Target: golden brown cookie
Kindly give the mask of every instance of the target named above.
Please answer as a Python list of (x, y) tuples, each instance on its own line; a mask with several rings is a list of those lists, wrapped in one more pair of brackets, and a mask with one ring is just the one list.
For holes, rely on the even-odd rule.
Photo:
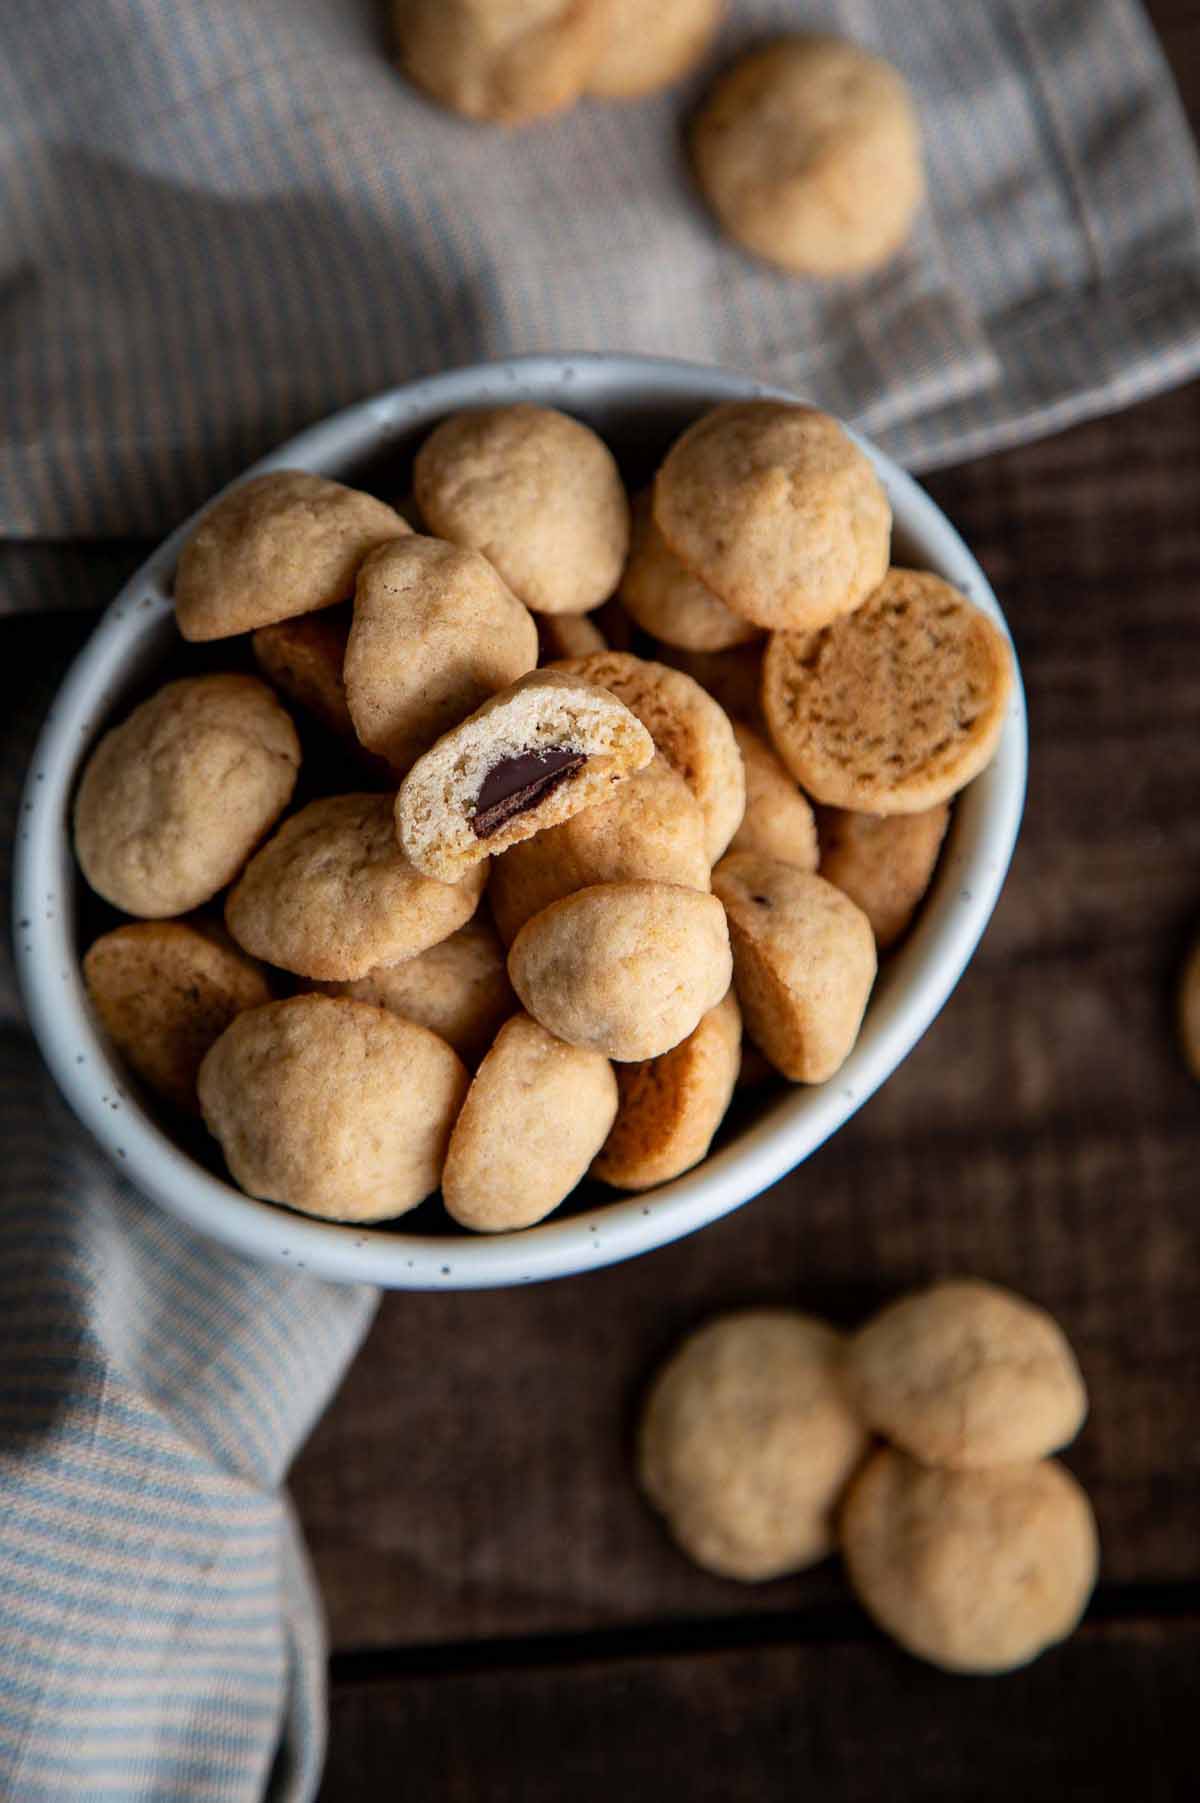
[(811, 807), (769, 745), (749, 727), (735, 721), (733, 728), (746, 773), (746, 807), (741, 825), (730, 844), (730, 852), (753, 851), (809, 871), (817, 869), (818, 855), (817, 829)]
[(1200, 1081), (1200, 941), (1192, 951), (1185, 967), (1179, 991), (1178, 1016), (1180, 1040), (1185, 1060), (1191, 1073)]
[(950, 798), (987, 766), (1000, 740), (1013, 683), (1012, 659), (1004, 634), (957, 590), (933, 573), (894, 569), (856, 613), (818, 632), (777, 633), (770, 639), (764, 659), (763, 707), (772, 740), (783, 762), (812, 798), (831, 805), (881, 815), (923, 812)]
[(476, 1065), (493, 1041), (501, 1025), (519, 1006), (507, 975), (505, 950), (491, 924), (477, 916), (449, 937), (401, 963), (374, 968), (366, 976), (350, 982), (322, 986), (326, 991), (381, 1006), (430, 1030), (446, 1041), (470, 1067)]
[(929, 887), (949, 820), (949, 805), (944, 803), (918, 813), (884, 817), (838, 809), (823, 809), (818, 824), (820, 844), (820, 873), (853, 900), (867, 915), (881, 953), (904, 935)]
[(760, 629), (727, 605), (679, 560), (666, 543), (653, 518), (649, 489), (636, 496), (632, 510), (632, 534), (630, 552), (621, 580), (619, 597), (627, 613), (642, 629), (664, 643), (695, 651), (721, 651), (758, 638)]
[(1074, 1479), (1054, 1460), (964, 1473), (924, 1467), (893, 1448), (878, 1450), (852, 1484), (842, 1512), (840, 1533), (848, 1574), (859, 1599), (882, 1628), (910, 1652), (949, 1671), (982, 1673), (1014, 1670), (1069, 1635), (1078, 1624), (1096, 1580), (1099, 1541), (1089, 1501)]
[(760, 1308), (718, 1317), (690, 1336), (657, 1376), (646, 1402), (639, 1433), (638, 1462), (641, 1485), (687, 1556), (710, 1571), (745, 1581), (759, 1581), (802, 1569), (825, 1557), (834, 1547), (834, 1517), (840, 1496), (867, 1449), (868, 1436), (848, 1405), (842, 1377), (843, 1337), (828, 1325), (791, 1309)]
[(252, 634), (253, 655), (265, 679), (289, 701), (300, 705), (334, 735), (354, 745), (358, 743), (346, 701), (343, 672), (346, 645), (350, 627), (349, 608), (336, 607), (261, 627)]
[(587, 78), (587, 92), (607, 100), (635, 100), (679, 81), (703, 55), (716, 32), (724, 9), (724, 0), (656, 0), (649, 6), (645, 0), (608, 0), (608, 30), (606, 44)]
[(381, 544), (410, 530), (404, 520), (382, 500), (320, 476), (294, 470), (279, 470), (253, 478), (223, 495), (204, 515), (181, 551), (174, 584), (176, 618), (183, 638), (194, 641), (219, 639), (327, 607), (352, 596), (357, 569), (367, 554)]
[(74, 806), (76, 856), (91, 887), (115, 906), (134, 916), (158, 918), (182, 914), (205, 903), (233, 879), (290, 800), (300, 763), (300, 746), (292, 721), (266, 685), (250, 675), (212, 675), (169, 682), (102, 737), (88, 759)]
[(620, 1101), (612, 1129), (592, 1165), (592, 1174), (617, 1188), (641, 1191), (669, 1181), (703, 1160), (732, 1099), (740, 1065), (741, 1017), (732, 989), (717, 1007), (704, 1016), (691, 1034), (669, 1052), (645, 1062), (619, 1064), (615, 1069)]
[(719, 79), (695, 117), (691, 133), (691, 155), (700, 187), (728, 235), (754, 254), (793, 273), (822, 277), (863, 273), (888, 261), (906, 241), (925, 192), (919, 122), (909, 89), (897, 69), (854, 44), (829, 37), (788, 37), (743, 56)]
[(439, 104), (470, 118), (513, 125), (523, 124), (571, 105), (579, 96), (608, 39), (610, 0), (391, 0), (397, 57), (405, 74)]
[(654, 518), (674, 554), (733, 610), (768, 630), (814, 630), (855, 610), (882, 581), (889, 563), (891, 507), (870, 459), (831, 416), (807, 405), (769, 400), (726, 403), (701, 417), (673, 444), (654, 482)]

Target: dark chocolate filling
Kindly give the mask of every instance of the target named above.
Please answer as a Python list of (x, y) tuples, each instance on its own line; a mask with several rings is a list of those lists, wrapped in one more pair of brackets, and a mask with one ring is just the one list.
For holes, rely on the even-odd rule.
[(509, 819), (534, 807), (585, 764), (588, 755), (563, 747), (553, 747), (543, 750), (530, 750), (502, 760), (489, 771), (481, 784), (471, 825), (477, 837), (483, 839), (490, 837)]

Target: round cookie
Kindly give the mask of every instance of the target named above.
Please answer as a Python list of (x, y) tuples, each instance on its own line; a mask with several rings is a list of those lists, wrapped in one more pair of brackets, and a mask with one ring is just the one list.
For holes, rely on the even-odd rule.
[(1180, 986), (1178, 1005), (1178, 1021), (1181, 1047), (1188, 1069), (1200, 1081), (1200, 941), (1193, 949), (1185, 966)]
[(876, 972), (875, 944), (866, 917), (841, 892), (815, 874), (753, 853), (734, 853), (713, 870), (713, 888), (725, 907), (733, 950), (736, 988), (747, 1031), (781, 1074), (796, 1082), (819, 1083), (834, 1075), (854, 1046)]
[(635, 100), (679, 81), (700, 59), (715, 34), (724, 9), (724, 0), (660, 0), (648, 7), (643, 0), (608, 0), (608, 40), (587, 78), (587, 93), (609, 100)]
[(101, 739), (87, 761), (74, 808), (75, 849), (85, 878), (96, 892), (126, 913), (146, 918), (175, 916), (202, 905), (233, 879), (290, 800), (300, 764), (300, 746), (292, 721), (266, 685), (254, 677), (228, 674), (182, 679), (166, 684)]
[(219, 639), (320, 609), (351, 597), (359, 563), (377, 546), (410, 530), (398, 513), (376, 498), (323, 477), (296, 470), (279, 470), (255, 477), (226, 493), (206, 512), (181, 551), (174, 584), (175, 613), (181, 635), (191, 641)]
[(783, 38), (742, 57), (718, 81), (695, 116), (690, 137), (692, 160), (700, 187), (726, 232), (748, 251), (792, 273), (821, 277), (860, 274), (886, 263), (906, 242), (925, 192), (919, 121), (910, 92), (898, 70), (856, 45), (829, 36)]
[(736, 721), (732, 727), (743, 760), (746, 782), (746, 806), (743, 820), (730, 844), (730, 852), (750, 851), (791, 864), (802, 870), (816, 870), (818, 862), (817, 828), (810, 805), (771, 748), (752, 729)]
[(448, 1213), (462, 1225), (480, 1232), (503, 1232), (531, 1226), (554, 1210), (578, 1184), (608, 1132), (617, 1110), (617, 1087), (610, 1061), (598, 1052), (565, 1044), (525, 1014), (517, 1014), (502, 1027), (474, 1080), (453, 1131), (442, 1177), (442, 1195)]
[(906, 931), (930, 885), (949, 820), (949, 804), (942, 803), (919, 813), (883, 817), (837, 809), (823, 809), (818, 826), (820, 845), (820, 874), (851, 898), (868, 916), (880, 953), (895, 944)]
[(715, 896), (691, 889), (651, 882), (622, 882), (588, 887), (549, 905), (525, 924), (510, 948), (508, 967), (511, 981), (526, 1010), (548, 1030), (573, 1045), (589, 1046), (620, 1062), (656, 1058), (687, 1037), (727, 991), (733, 972), (724, 913)]
[(302, 977), (347, 981), (415, 956), (453, 934), (473, 916), (484, 887), (484, 871), (471, 869), (455, 884), (439, 882), (415, 868), (396, 842), (390, 795), (354, 794), (318, 799), (290, 818), (254, 857), (226, 901), (225, 920), (234, 940), (253, 955)]
[(948, 582), (931, 573), (894, 569), (856, 613), (819, 632), (776, 633), (770, 640), (764, 657), (763, 708), (772, 740), (783, 762), (812, 798), (834, 806), (881, 815), (923, 812), (950, 798), (987, 766), (1000, 740), (1013, 683), (1012, 659), (1004, 634)]
[(423, 443), (413, 465), (417, 499), (433, 534), (484, 553), (516, 596), (535, 612), (584, 613), (606, 600), (617, 586), (628, 549), (630, 530), (628, 501), (612, 454), (595, 432), (577, 420), (555, 410), (522, 404), (460, 412), (443, 421)]
[(1057, 1323), (1043, 1310), (1000, 1287), (974, 1279), (944, 1281), (888, 1305), (861, 1329), (851, 1344), (847, 1371), (858, 1408), (870, 1426), (923, 1463), (958, 1469), (978, 1469), (1037, 1460), (1068, 1444), (1077, 1434), (1087, 1413), (1087, 1395), (1075, 1356)]
[(578, 97), (608, 38), (610, 0), (392, 0), (392, 15), (398, 60), (405, 74), (438, 103), (470, 118), (517, 126), (570, 106)]
[(592, 615), (570, 614), (540, 614), (535, 616), (539, 647), (539, 663), (550, 663), (556, 660), (581, 656), (607, 649), (607, 641)]
[(633, 502), (631, 548), (619, 589), (619, 599), (629, 615), (645, 631), (665, 643), (696, 651), (721, 651), (758, 638), (760, 629), (730, 608), (674, 555), (654, 522), (649, 490), (638, 495)]
[(857, 608), (883, 579), (888, 567), (892, 509), (871, 461), (832, 417), (808, 405), (768, 400), (726, 403), (699, 418), (672, 446), (655, 479), (653, 507), (657, 525), (673, 553), (733, 610), (770, 631), (817, 629)]
[(359, 741), (398, 771), (404, 771), (438, 739), (499, 690), (504, 689), (538, 664), (538, 640), (534, 620), (482, 555), (432, 538), (411, 534), (372, 553), (359, 570), (344, 669), (346, 701)]
[(688, 676), (665, 665), (615, 651), (565, 661), (555, 667), (602, 686), (624, 703), (649, 731), (659, 752), (686, 782), (699, 803), (706, 821), (705, 841), (710, 863), (721, 857), (743, 816), (745, 803), (745, 776), (731, 725), (721, 708)]
[(468, 1073), (452, 1049), (425, 1028), (357, 1000), (303, 994), (240, 1014), (210, 1049), (199, 1070), (199, 1096), (207, 1127), (220, 1143), (234, 1180), (250, 1195), (326, 1219), (367, 1223), (392, 1218), (412, 1208), (438, 1186), (451, 1129), (469, 1085)]
[(741, 1017), (732, 989), (717, 1007), (704, 1016), (691, 1034), (669, 1052), (646, 1062), (620, 1064), (615, 1068), (620, 1102), (612, 1129), (592, 1165), (592, 1174), (617, 1188), (641, 1191), (669, 1181), (703, 1160), (731, 1101), (740, 1068)]
[(450, 936), (412, 958), (372, 970), (366, 976), (347, 983), (324, 986), (329, 993), (342, 994), (387, 1009), (436, 1033), (470, 1066), (475, 1066), (490, 1046), (502, 1024), (519, 1006), (507, 976), (505, 951), (491, 925), (477, 916)]
[(195, 1079), (205, 1053), (239, 1012), (271, 1001), (271, 992), (262, 970), (211, 928), (173, 920), (140, 922), (118, 927), (95, 940), (83, 959), (83, 977), (92, 1005), (119, 1053), (147, 1086), (182, 1110), (199, 1112)]
[(1098, 1537), (1090, 1502), (1073, 1478), (1054, 1460), (965, 1473), (926, 1468), (893, 1448), (878, 1450), (852, 1484), (841, 1515), (840, 1533), (849, 1579), (860, 1600), (880, 1626), (911, 1653), (951, 1672), (992, 1673), (1015, 1669), (1069, 1635), (1078, 1624), (1094, 1586), (1098, 1563)]
[(760, 696), (764, 642), (761, 636), (750, 643), (719, 652), (691, 652), (665, 644), (656, 647), (660, 661), (688, 675), (714, 699), (731, 720), (740, 720), (760, 731), (762, 727)]
[(847, 1402), (842, 1377), (843, 1339), (833, 1328), (795, 1310), (759, 1308), (718, 1317), (690, 1336), (653, 1381), (639, 1428), (638, 1463), (641, 1485), (687, 1556), (710, 1571), (745, 1581), (760, 1581), (802, 1569), (825, 1557), (834, 1545), (834, 1516), (842, 1491), (867, 1450), (868, 1436)]
[(710, 887), (710, 866), (705, 847), (703, 814), (689, 788), (659, 753), (650, 763), (622, 784), (609, 802), (601, 802), (511, 848), (493, 861), (487, 894), (501, 938), (509, 945), (526, 921), (554, 901), (583, 888), (602, 883), (647, 879), (707, 891)]

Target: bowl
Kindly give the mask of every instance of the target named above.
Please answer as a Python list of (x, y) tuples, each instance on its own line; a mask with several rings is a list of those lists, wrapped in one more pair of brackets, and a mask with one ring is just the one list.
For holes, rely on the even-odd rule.
[[(157, 549), (107, 610), (68, 674), (45, 721), (27, 780), (16, 849), (14, 913), (18, 970), (30, 1021), (44, 1058), (68, 1104), (121, 1172), (169, 1213), (239, 1252), (341, 1281), (414, 1289), (454, 1289), (514, 1285), (577, 1273), (647, 1252), (737, 1209), (794, 1168), (843, 1125), (900, 1064), (950, 996), (994, 909), (1015, 843), (1023, 804), (1027, 749), (1024, 699), (1018, 675), (997, 756), (959, 798), (933, 885), (910, 935), (882, 966), (857, 1045), (837, 1075), (821, 1088), (791, 1088), (737, 1105), (702, 1165), (654, 1191), (626, 1198), (588, 1182), (545, 1224), (493, 1238), (461, 1234), (433, 1202), (393, 1224), (374, 1227), (321, 1222), (246, 1196), (222, 1177), (216, 1149), (182, 1139), (111, 1051), (91, 1009), (81, 979), (79, 918), (82, 884), (71, 853), (70, 818), (75, 786), (95, 738), (143, 693), (179, 645), (169, 596), (176, 557), (194, 522), (188, 521)], [(524, 401), (570, 410), (598, 428), (634, 480), (648, 476), (670, 439), (702, 411), (722, 401), (758, 396), (795, 397), (735, 373), (666, 359), (597, 354), (560, 357), (536, 356), (465, 368), (410, 383), (350, 407), (284, 445), (247, 474), (289, 465), (372, 486), (391, 498), (404, 492), (410, 454), (438, 418), (463, 407)], [(981, 569), (947, 519), (916, 483), (880, 451), (860, 440), (881, 476), (894, 511), (897, 559), (937, 570), (1004, 627), (1002, 612)]]

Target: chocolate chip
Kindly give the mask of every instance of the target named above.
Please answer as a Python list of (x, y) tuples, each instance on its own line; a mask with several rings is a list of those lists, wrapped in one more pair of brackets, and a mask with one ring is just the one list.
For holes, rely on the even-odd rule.
[(489, 771), (481, 784), (471, 825), (477, 837), (483, 839), (490, 837), (509, 819), (534, 807), (587, 762), (587, 755), (562, 746), (543, 749), (533, 749), (502, 760)]

